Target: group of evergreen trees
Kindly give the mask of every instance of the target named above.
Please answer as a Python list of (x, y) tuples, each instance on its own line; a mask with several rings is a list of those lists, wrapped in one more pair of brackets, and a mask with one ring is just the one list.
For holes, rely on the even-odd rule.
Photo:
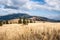
[[(28, 19), (24, 17), (23, 18), (19, 18), (18, 24), (23, 24), (27, 25), (29, 23), (33, 23), (33, 22), (31, 19)], [(0, 21), (0, 26), (2, 26), (4, 24), (9, 24), (8, 21), (9, 20), (4, 21), (6, 22)], [(35, 20), (34, 22), (35, 23)]]
[(9, 24), (8, 21), (9, 20), (4, 21), (6, 22), (0, 21), (0, 26), (2, 26), (4, 24)]
[[(25, 18), (19, 18), (18, 24), (19, 22), (19, 24), (23, 23), (24, 24), (33, 23), (33, 22), (30, 18), (30, 22), (27, 18), (23, 17)], [(35, 24), (35, 21), (34, 22)]]

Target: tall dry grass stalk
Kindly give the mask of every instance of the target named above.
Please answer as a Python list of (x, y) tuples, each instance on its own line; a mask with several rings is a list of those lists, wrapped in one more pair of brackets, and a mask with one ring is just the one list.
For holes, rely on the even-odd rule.
[(26, 25), (14, 24), (4, 25), (1, 27), (0, 28), (0, 40), (60, 40), (60, 26), (59, 28), (60, 24), (60, 23), (33, 23)]

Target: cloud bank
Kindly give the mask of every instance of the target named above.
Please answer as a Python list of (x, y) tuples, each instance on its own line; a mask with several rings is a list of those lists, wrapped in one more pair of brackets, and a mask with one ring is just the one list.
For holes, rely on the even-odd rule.
[(10, 14), (11, 13), (19, 13), (17, 12), (25, 13), (23, 12), (28, 13), (29, 13), (29, 10), (36, 10), (40, 9), (47, 10), (45, 9), (49, 10), (53, 10), (60, 11), (60, 0), (44, 0), (45, 3), (43, 4), (38, 3), (40, 2), (35, 2), (31, 0), (0, 0), (0, 8), (1, 12), (0, 10), (1, 14), (4, 10), (4, 14), (5, 12)]

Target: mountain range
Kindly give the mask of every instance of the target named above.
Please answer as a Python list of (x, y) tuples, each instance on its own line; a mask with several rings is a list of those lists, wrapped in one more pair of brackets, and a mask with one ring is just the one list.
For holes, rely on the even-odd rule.
[(33, 16), (23, 13), (13, 13), (15, 14), (3, 15), (5, 16), (0, 16), (0, 20), (7, 20), (16, 19), (21, 17), (21, 18), (25, 17), (26, 18), (31, 18), (35, 17), (35, 20), (39, 21), (43, 21), (54, 22), (60, 22), (60, 20), (49, 19), (49, 18), (38, 16)]

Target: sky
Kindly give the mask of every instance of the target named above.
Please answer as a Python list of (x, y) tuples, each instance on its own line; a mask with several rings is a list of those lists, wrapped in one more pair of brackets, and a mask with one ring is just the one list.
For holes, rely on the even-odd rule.
[(54, 19), (58, 20), (56, 19), (60, 20), (60, 0), (0, 0), (0, 16), (11, 14), (16, 13), (26, 13), (30, 15), (41, 16), (53, 19)]

